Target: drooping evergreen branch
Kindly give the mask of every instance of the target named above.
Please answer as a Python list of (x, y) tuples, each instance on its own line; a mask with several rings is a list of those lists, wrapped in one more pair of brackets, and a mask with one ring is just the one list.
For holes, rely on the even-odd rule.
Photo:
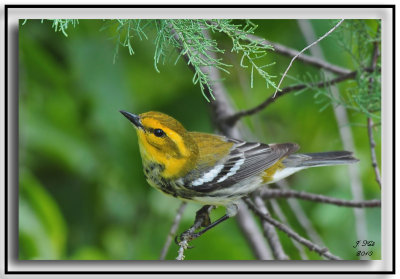
[[(241, 39), (254, 43), (254, 42), (261, 47), (266, 47), (269, 49), (273, 49), (275, 52), (285, 56), (293, 57), (298, 55), (297, 59), (305, 63), (316, 67), (322, 69), (329, 71), (336, 74), (343, 75), (351, 72), (351, 70), (329, 63), (328, 62), (309, 55), (302, 53), (300, 55), (298, 50), (290, 48), (284, 45), (274, 42), (268, 40), (257, 36), (253, 34), (247, 34)], [(213, 24), (218, 31), (221, 31), (217, 23), (212, 21), (208, 21), (209, 24)]]
[[(348, 74), (351, 70), (329, 63), (328, 62), (306, 54), (302, 53), (296, 59), (305, 63), (313, 66), (339, 75), (343, 75)], [(259, 44), (266, 44), (272, 46), (275, 52), (285, 56), (292, 57), (296, 56), (299, 52), (298, 50), (290, 48), (281, 44), (264, 39), (263, 39), (251, 34), (247, 36), (250, 40), (259, 41)]]

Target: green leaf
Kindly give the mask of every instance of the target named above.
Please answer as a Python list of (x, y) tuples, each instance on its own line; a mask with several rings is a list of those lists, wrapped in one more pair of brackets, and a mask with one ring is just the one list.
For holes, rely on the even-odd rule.
[(43, 187), (39, 181), (28, 171), (22, 170), (20, 174), (19, 219), (19, 247), (20, 259), (30, 259), (53, 260), (61, 259), (64, 257), (67, 234), (67, 228), (62, 214), (56, 202), (51, 196)]

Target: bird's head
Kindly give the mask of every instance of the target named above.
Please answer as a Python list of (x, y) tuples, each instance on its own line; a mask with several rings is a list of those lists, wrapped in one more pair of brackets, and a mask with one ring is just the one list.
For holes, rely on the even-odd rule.
[(142, 159), (145, 164), (150, 162), (159, 164), (164, 167), (164, 177), (175, 177), (190, 169), (195, 165), (198, 154), (198, 149), (195, 142), (183, 126), (183, 125), (173, 118), (163, 113), (151, 111), (137, 115), (124, 111), (120, 111), (136, 128)]

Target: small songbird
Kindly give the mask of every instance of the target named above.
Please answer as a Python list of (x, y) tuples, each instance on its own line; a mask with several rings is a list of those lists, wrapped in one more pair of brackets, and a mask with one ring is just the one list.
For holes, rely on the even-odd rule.
[(186, 201), (193, 201), (206, 205), (225, 206), (227, 210), (225, 215), (201, 231), (199, 235), (221, 222), (237, 214), (237, 203), (240, 198), (249, 194), (262, 185), (273, 183), (305, 168), (355, 163), (359, 160), (354, 158), (351, 152), (345, 151), (299, 154), (295, 153), (300, 147), (294, 143), (268, 144), (253, 142), (247, 142), (218, 135), (196, 132), (189, 132), (175, 119), (165, 114), (152, 111), (137, 115), (124, 111), (120, 111), (136, 128), (144, 172), (147, 180), (150, 185), (164, 193)]

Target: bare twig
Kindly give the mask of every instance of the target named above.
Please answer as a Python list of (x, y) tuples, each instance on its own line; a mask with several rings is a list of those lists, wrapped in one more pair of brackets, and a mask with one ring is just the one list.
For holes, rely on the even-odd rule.
[(374, 125), (373, 121), (369, 116), (367, 119), (367, 126), (369, 139), (371, 156), (372, 166), (374, 170), (375, 174), (375, 178), (381, 189), (381, 183), (380, 172), (378, 167), (375, 149), (376, 144), (373, 137), (373, 131), (372, 133), (373, 125)]
[(184, 260), (185, 256), (184, 257), (184, 252), (188, 247), (188, 241), (186, 240), (184, 240), (179, 243), (179, 245), (180, 247), (178, 251), (178, 255), (176, 259), (177, 260), (182, 260), (180, 261)]
[(254, 211), (259, 217), (276, 227), (278, 229), (285, 233), (291, 238), (306, 246), (306, 247), (310, 249), (310, 251), (315, 251), (322, 256), (328, 259), (335, 260), (341, 260), (340, 258), (330, 253), (328, 249), (320, 247), (312, 242), (302, 237), (294, 231), (285, 225), (275, 220), (270, 216), (262, 213), (251, 201), (248, 197), (245, 200), (250, 209)]
[[(228, 117), (226, 121), (230, 125), (234, 125), (241, 117), (252, 115), (264, 109), (279, 98), (291, 92), (298, 91), (307, 88), (320, 88), (331, 85), (350, 79), (355, 78), (357, 74), (357, 71), (353, 71), (327, 81), (322, 81), (317, 83), (305, 84), (300, 84), (289, 86), (284, 88), (275, 95), (273, 94), (266, 99), (265, 101), (253, 108), (245, 110), (240, 111)], [(369, 67), (368, 69), (365, 71), (370, 71)]]
[(331, 204), (339, 206), (360, 208), (373, 207), (381, 207), (381, 201), (379, 200), (350, 201), (341, 199), (334, 198), (327, 196), (322, 195), (296, 191), (292, 190), (276, 189), (264, 189), (261, 194), (262, 198), (266, 199), (279, 198), (297, 198), (317, 202)]
[[(264, 232), (264, 234), (270, 246), (275, 259), (280, 260), (287, 260), (289, 259), (285, 252), (284, 252), (283, 248), (276, 231), (273, 225), (269, 224), (266, 220), (262, 220), (262, 224)], [(267, 209), (263, 201), (259, 195), (255, 195), (254, 198), (254, 202), (261, 212), (265, 215), (269, 214)]]
[[(286, 225), (289, 225), (289, 223), (285, 215), (281, 209), (277, 201), (273, 199), (269, 200), (269, 202), (271, 205), (273, 211), (276, 215), (279, 220)], [(302, 260), (307, 260), (308, 258), (305, 252), (304, 246), (303, 246), (299, 243), (291, 238), (290, 238), (293, 244), (297, 249)], [(314, 242), (316, 242), (312, 240), (313, 239), (310, 239)]]
[(284, 73), (281, 78), (276, 90), (274, 94), (274, 98), (276, 96), (277, 92), (278, 92), (282, 82), (290, 68), (291, 68), (292, 64), (296, 58), (300, 55), (305, 51), (311, 47), (315, 45), (332, 33), (344, 20), (345, 19), (341, 19), (337, 24), (321, 37), (317, 40), (312, 43), (299, 52), (296, 56), (293, 57)]
[(331, 64), (321, 59), (301, 53), (299, 55), (299, 51), (280, 44), (275, 42), (272, 42), (256, 36), (251, 34), (247, 36), (250, 40), (254, 41), (258, 41), (262, 45), (270, 45), (274, 47), (275, 52), (286, 56), (293, 57), (298, 55), (297, 60), (301, 61), (305, 63), (316, 67), (339, 75), (343, 75), (347, 74), (351, 72), (351, 70), (343, 68), (339, 66)]
[[(293, 214), (295, 215), (297, 220), (303, 228), (308, 236), (309, 236), (310, 240), (317, 244), (321, 246), (325, 245), (324, 244), (321, 238), (318, 233), (313, 226), (313, 225), (310, 221), (299, 202), (299, 200), (295, 199), (288, 199), (287, 201), (289, 206), (292, 210)], [(279, 188), (288, 190), (289, 188), (288, 184), (286, 180), (281, 180), (276, 183)], [(275, 201), (276, 200), (272, 200), (271, 203)]]
[[(374, 170), (376, 180), (379, 185), (380, 189), (381, 187), (381, 182), (380, 173), (377, 162), (375, 148), (376, 144), (373, 137), (373, 133), (372, 128), (374, 124), (372, 119), (370, 118), (372, 117), (367, 117), (367, 127), (370, 146), (370, 147), (372, 166)], [(376, 69), (378, 57), (379, 57), (379, 47), (378, 42), (376, 39), (373, 44), (373, 53), (371, 61), (371, 67), (373, 71)], [(374, 78), (370, 76), (369, 83), (369, 94), (372, 94)], [(377, 37), (380, 36), (380, 24), (378, 27), (377, 33)]]
[(239, 205), (239, 209), (237, 214), (235, 218), (236, 218), (238, 224), (241, 231), (245, 237), (245, 238), (252, 250), (256, 258), (260, 260), (269, 260), (273, 259), (270, 250), (266, 241), (250, 211), (245, 204), (241, 201)]
[(162, 249), (159, 260), (164, 260), (168, 251), (169, 248), (172, 242), (172, 240), (177, 231), (182, 216), (187, 204), (186, 202), (182, 202), (178, 210), (170, 230), (165, 243)]

